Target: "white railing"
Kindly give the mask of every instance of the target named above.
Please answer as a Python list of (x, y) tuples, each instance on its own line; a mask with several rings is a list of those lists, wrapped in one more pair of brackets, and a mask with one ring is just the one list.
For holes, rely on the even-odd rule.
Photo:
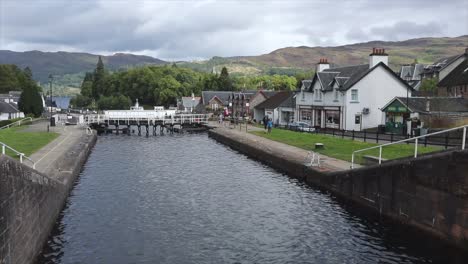
[(2, 147), (2, 155), (6, 155), (6, 149), (8, 149), (15, 153), (15, 154), (19, 156), (20, 162), (21, 163), (23, 163), (24, 159), (25, 159), (32, 163), (33, 169), (35, 169), (35, 162), (29, 157), (25, 155), (25, 154), (18, 151), (12, 148), (4, 143), (0, 142), (0, 144)]
[(85, 119), (87, 124), (93, 123), (97, 123), (109, 121), (121, 121), (132, 122), (134, 121), (139, 122), (143, 121), (148, 122), (161, 122), (164, 124), (187, 123), (203, 123), (208, 121), (207, 115), (203, 114), (179, 114), (164, 116), (121, 116), (123, 115), (117, 116), (102, 115), (96, 114), (98, 115), (87, 115)]
[(379, 149), (379, 156), (378, 160), (380, 165), (382, 161), (382, 148), (386, 146), (397, 144), (414, 140), (415, 149), (414, 150), (414, 158), (417, 158), (418, 152), (418, 139), (423, 138), (435, 135), (446, 133), (457, 130), (463, 129), (463, 132), (461, 149), (464, 150), (466, 145), (466, 139), (467, 129), (468, 125), (458, 127), (444, 130), (420, 136), (410, 138), (390, 143), (383, 144), (376, 146), (362, 149), (354, 151), (352, 154), (351, 165), (351, 169), (355, 168), (354, 167), (354, 163), (355, 153), (361, 152), (373, 149)]
[(27, 118), (22, 119), (12, 123), (4, 126), (2, 127), (0, 127), (0, 131), (2, 129), (9, 128), (16, 125), (19, 126), (21, 126), (21, 123), (25, 121), (26, 120), (30, 120), (28, 121), (32, 122), (32, 118), (31, 117), (27, 117)]

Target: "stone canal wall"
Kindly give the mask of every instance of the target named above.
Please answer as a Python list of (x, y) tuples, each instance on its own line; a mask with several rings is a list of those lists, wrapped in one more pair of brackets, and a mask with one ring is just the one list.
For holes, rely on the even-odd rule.
[(403, 159), (391, 161), (383, 164), (336, 172), (325, 172), (304, 166), (303, 162), (288, 157), (282, 149), (263, 145), (249, 137), (243, 137), (241, 133), (229, 133), (224, 129), (214, 129), (209, 132), (209, 136), (222, 143), (251, 157), (261, 161), (292, 176), (303, 180), (309, 184), (322, 188), (345, 200), (370, 209), (377, 213), (388, 217), (401, 223), (415, 227), (424, 232), (442, 239), (461, 248), (468, 249), (468, 151), (459, 151), (443, 152), (424, 156), (417, 159)]
[(79, 144), (74, 145), (66, 154), (53, 163), (54, 172), (50, 175), (46, 175), (20, 163), (16, 160), (4, 155), (0, 156), (0, 263), (13, 264), (33, 263), (37, 255), (41, 250), (49, 235), (59, 214), (63, 207), (74, 182), (96, 141), (96, 134), (89, 136), (83, 135)]

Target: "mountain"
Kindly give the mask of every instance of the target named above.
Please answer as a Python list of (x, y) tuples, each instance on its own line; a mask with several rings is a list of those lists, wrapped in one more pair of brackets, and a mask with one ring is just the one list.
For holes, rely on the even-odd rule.
[[(72, 77), (77, 74), (84, 77), (85, 72), (94, 70), (98, 59), (98, 55), (86, 53), (61, 52), (45, 52), (37, 51), (17, 52), (6, 50), (0, 50), (0, 64), (14, 64), (21, 68), (28, 66), (32, 69), (34, 79), (43, 83), (47, 83), (49, 74), (52, 74), (58, 78), (61, 78), (65, 76)], [(146, 65), (157, 65), (164, 64), (167, 62), (148, 56), (119, 53), (109, 56), (102, 56), (102, 59), (107, 69), (114, 70), (135, 66)]]
[(416, 59), (421, 63), (429, 64), (441, 58), (463, 53), (468, 44), (468, 35), (458, 37), (424, 38), (413, 39), (402, 41), (375, 41), (332, 47), (305, 47), (307, 46), (282, 48), (267, 54), (256, 56), (243, 56), (220, 58), (222, 57), (215, 57), (206, 61), (186, 63), (178, 63), (189, 67), (208, 71), (214, 68), (218, 71), (225, 65), (232, 73), (265, 73), (286, 72), (297, 69), (313, 70), (320, 58), (327, 58), (329, 62), (336, 66), (342, 66), (368, 63), (368, 56), (371, 52), (373, 47), (384, 48), (389, 55), (389, 63), (392, 68), (397, 70), (400, 65), (412, 63)]

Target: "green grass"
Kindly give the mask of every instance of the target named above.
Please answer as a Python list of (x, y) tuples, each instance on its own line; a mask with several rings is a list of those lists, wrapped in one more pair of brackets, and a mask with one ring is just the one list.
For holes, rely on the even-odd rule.
[[(256, 131), (250, 132), (253, 134), (307, 150), (312, 150), (319, 153), (342, 160), (351, 161), (352, 152), (361, 149), (379, 145), (379, 144), (339, 138), (329, 135), (313, 134), (297, 132), (280, 129), (273, 129), (271, 134), (267, 134), (263, 131)], [(414, 144), (400, 144), (383, 147), (382, 156), (385, 159), (393, 159), (410, 156), (414, 155)], [(379, 149), (374, 149), (355, 154), (356, 163), (362, 163), (362, 156), (369, 155), (378, 157), (379, 153)], [(426, 147), (419, 145), (418, 150), (418, 154), (428, 153), (440, 150), (442, 148), (430, 146)], [(324, 143), (325, 148), (321, 150), (315, 150), (315, 143)]]
[[(59, 134), (51, 132), (22, 132), (23, 127), (16, 127), (12, 128), (0, 130), (0, 142), (4, 143), (18, 151), (23, 153), (27, 156), (29, 156), (33, 153), (41, 148), (53, 140), (58, 137)], [(5, 153), (13, 157), (17, 157), (14, 152), (7, 150)]]

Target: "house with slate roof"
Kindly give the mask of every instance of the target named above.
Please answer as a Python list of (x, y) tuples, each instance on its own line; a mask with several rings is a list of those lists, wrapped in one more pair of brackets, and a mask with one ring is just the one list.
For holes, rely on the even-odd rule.
[(369, 57), (369, 64), (332, 68), (326, 59), (321, 59), (317, 66), (316, 72), (312, 80), (304, 80), (300, 91), (296, 96), (296, 113), (295, 120), (306, 122), (315, 127), (345, 130), (361, 130), (375, 127), (384, 123), (385, 119), (380, 109), (395, 96), (411, 96), (413, 89), (388, 67), (388, 56), (383, 49), (374, 48)]
[(7, 120), (11, 119), (20, 118), (24, 117), (24, 113), (19, 110), (17, 104), (10, 102), (0, 101), (0, 120)]
[[(465, 60), (455, 68), (442, 80), (438, 84), (438, 95), (440, 96), (459, 97), (468, 98), (468, 60)], [(467, 57), (468, 55), (468, 47), (466, 50)]]
[(463, 54), (461, 54), (440, 59), (430, 65), (425, 66), (421, 74), (422, 79), (429, 78), (436, 78), (441, 81), (454, 69), (464, 61), (468, 59), (468, 47)]
[(413, 63), (413, 64), (401, 66), (400, 72), (399, 74), (400, 78), (406, 81), (415, 91), (419, 91), (419, 86), (420, 88), (422, 78), (421, 76), (425, 66), (424, 64)]
[(192, 94), (192, 96), (188, 97), (181, 97), (177, 104), (177, 109), (184, 112), (189, 112), (191, 113), (198, 112), (198, 106), (201, 102), (201, 97), (197, 97)]
[(249, 115), (250, 111), (249, 101), (258, 91), (243, 91), (239, 92), (227, 91), (202, 91), (202, 105), (204, 106), (206, 111), (221, 111), (225, 109), (223, 108), (229, 109), (229, 113), (234, 114), (234, 116), (242, 116)]
[(271, 119), (275, 125), (287, 125), (292, 121), (294, 113), (294, 107), (293, 109), (294, 101), (294, 96), (293, 92), (289, 91), (279, 91), (272, 96), (261, 103), (254, 107), (254, 118), (256, 121), (260, 121), (266, 116)]

